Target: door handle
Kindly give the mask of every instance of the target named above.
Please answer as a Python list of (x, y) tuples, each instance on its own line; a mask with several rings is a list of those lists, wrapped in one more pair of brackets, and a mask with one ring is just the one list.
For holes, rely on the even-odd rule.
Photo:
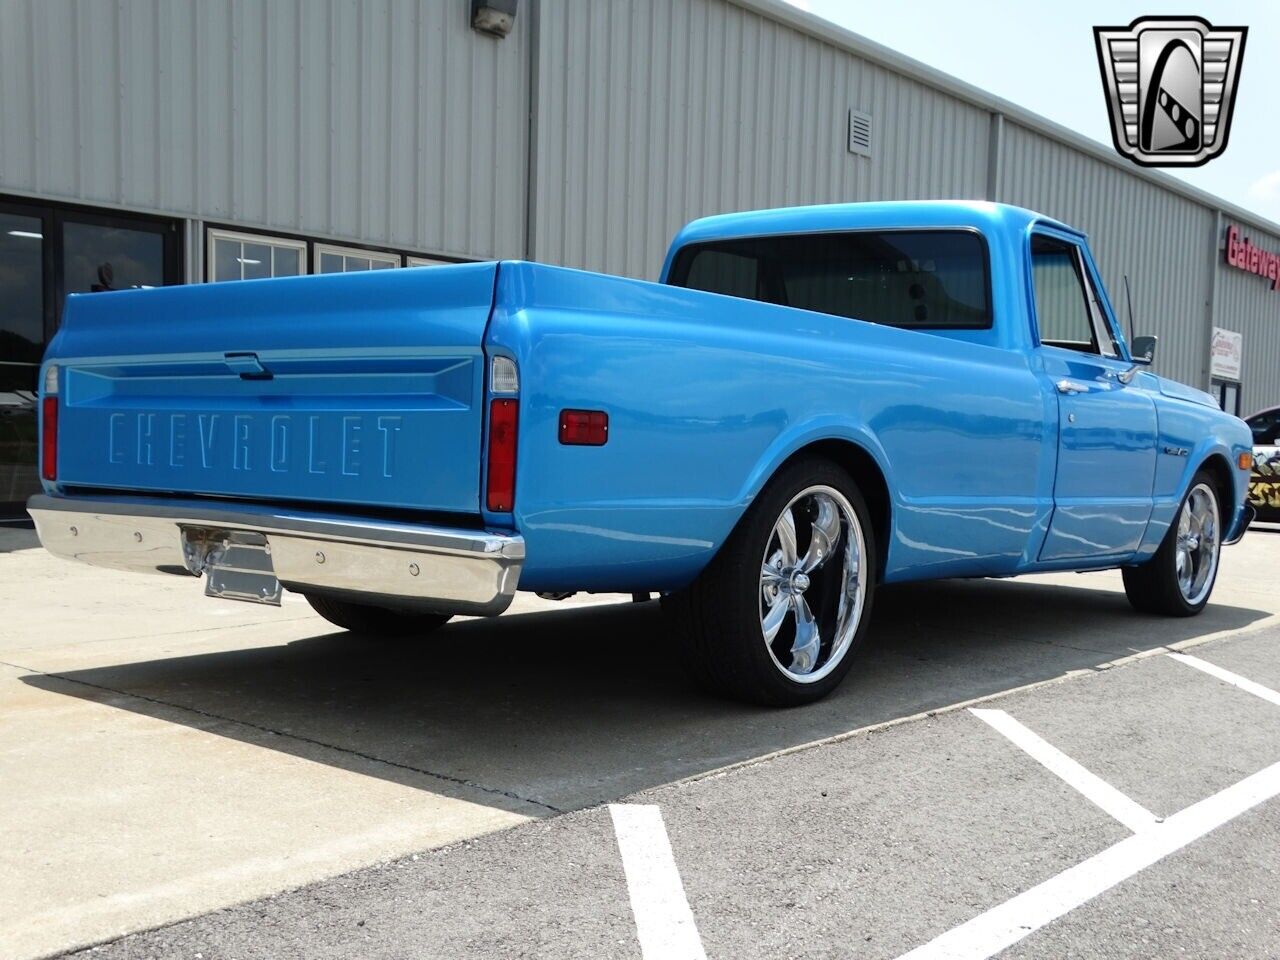
[(1061, 394), (1070, 395), (1074, 395), (1087, 392), (1088, 388), (1086, 385), (1066, 379), (1061, 379), (1055, 383), (1057, 391)]

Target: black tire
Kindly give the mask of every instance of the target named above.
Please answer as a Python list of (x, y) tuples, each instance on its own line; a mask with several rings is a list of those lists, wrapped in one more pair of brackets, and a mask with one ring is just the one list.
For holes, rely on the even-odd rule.
[(332, 624), (358, 634), (387, 638), (423, 637), (437, 630), (450, 620), (450, 616), (441, 614), (413, 613), (365, 604), (351, 602), (327, 596), (307, 594), (306, 598), (314, 611)]
[[(832, 462), (814, 457), (789, 463), (769, 482), (739, 522), (715, 558), (690, 586), (663, 597), (662, 605), (685, 666), (699, 685), (714, 694), (765, 706), (794, 706), (811, 703), (827, 695), (844, 679), (867, 632), (878, 569), (875, 534), (863, 496), (847, 472)], [(813, 616), (823, 640), (812, 662), (816, 664), (825, 650), (829, 659), (813, 669), (813, 675), (826, 671), (822, 678), (799, 683), (782, 663), (776, 647), (766, 643), (762, 621), (770, 593), (777, 604), (779, 589), (763, 585), (761, 574), (767, 551), (776, 543), (775, 526), (794, 501), (814, 487), (838, 491), (856, 519), (863, 544), (859, 578), (862, 600), (851, 638), (836, 652), (837, 633), (833, 630), (829, 641), (822, 611), (825, 596), (839, 597), (828, 588), (815, 602)], [(851, 523), (846, 524), (812, 580), (838, 585), (848, 569), (840, 565), (831, 576), (827, 562), (848, 563), (846, 554), (836, 558), (849, 542), (858, 542)], [(808, 544), (797, 535), (797, 552), (802, 559)], [(785, 657), (786, 634), (776, 634), (774, 644), (782, 643)], [(829, 666), (838, 651), (839, 661)], [(796, 589), (793, 575), (789, 589)]]
[[(1212, 475), (1207, 470), (1200, 470), (1194, 477), (1156, 553), (1146, 562), (1138, 566), (1121, 568), (1126, 595), (1133, 607), (1141, 612), (1168, 616), (1187, 617), (1197, 615), (1208, 603), (1217, 574), (1223, 527), (1220, 505), (1221, 494)], [(1193, 496), (1205, 489), (1212, 495), (1213, 542), (1212, 563), (1207, 571), (1204, 582), (1196, 586), (1189, 597), (1179, 578), (1180, 521)]]

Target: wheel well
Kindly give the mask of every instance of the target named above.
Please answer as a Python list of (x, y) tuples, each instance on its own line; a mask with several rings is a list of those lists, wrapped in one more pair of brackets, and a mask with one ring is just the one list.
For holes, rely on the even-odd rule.
[(779, 468), (803, 456), (820, 456), (840, 466), (850, 474), (864, 498), (870, 513), (876, 542), (878, 578), (882, 580), (886, 564), (891, 525), (891, 503), (888, 488), (881, 470), (874, 458), (863, 448), (852, 442), (838, 439), (829, 439), (812, 443), (796, 451)]
[(1218, 454), (1212, 454), (1201, 464), (1197, 472), (1205, 472), (1209, 474), (1217, 491), (1222, 529), (1227, 531), (1234, 516), (1234, 506), (1235, 496), (1231, 469), (1225, 458)]

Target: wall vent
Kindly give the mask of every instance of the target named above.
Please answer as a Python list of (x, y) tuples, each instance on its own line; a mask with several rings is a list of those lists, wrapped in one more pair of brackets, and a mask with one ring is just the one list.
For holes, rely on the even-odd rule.
[(871, 157), (872, 133), (872, 116), (866, 113), (851, 109), (849, 113), (848, 134), (848, 149), (850, 153), (866, 157)]

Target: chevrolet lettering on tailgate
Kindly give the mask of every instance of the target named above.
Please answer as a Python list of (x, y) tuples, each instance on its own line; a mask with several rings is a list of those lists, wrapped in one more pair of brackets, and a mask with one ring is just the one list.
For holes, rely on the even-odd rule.
[(164, 465), (174, 469), (195, 468), (210, 470), (228, 462), (234, 470), (306, 471), (313, 474), (325, 474), (333, 470), (347, 476), (371, 475), (392, 478), (396, 454), (396, 437), (403, 425), (401, 416), (346, 415), (338, 417), (275, 415), (268, 419), (246, 414), (112, 413), (107, 433), (106, 456), (108, 464)]

